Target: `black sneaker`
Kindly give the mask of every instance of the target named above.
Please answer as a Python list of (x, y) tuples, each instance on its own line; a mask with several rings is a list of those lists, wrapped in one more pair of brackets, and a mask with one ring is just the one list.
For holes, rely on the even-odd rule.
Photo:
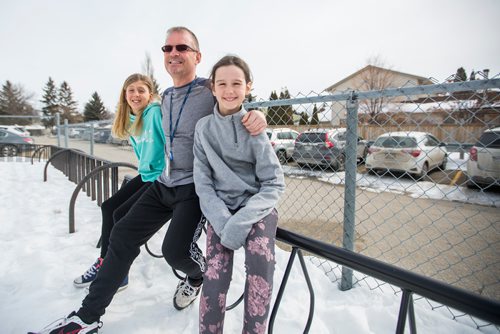
[(38, 332), (28, 332), (28, 334), (76, 334), (74, 333), (83, 334), (94, 334), (98, 333), (98, 329), (102, 327), (102, 322), (98, 321), (88, 324), (82, 321), (76, 314), (76, 312), (72, 312), (68, 317), (58, 320)]

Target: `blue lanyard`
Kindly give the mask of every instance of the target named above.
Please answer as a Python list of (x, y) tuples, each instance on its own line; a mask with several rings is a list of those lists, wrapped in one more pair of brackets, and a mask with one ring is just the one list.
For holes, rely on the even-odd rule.
[(169, 134), (170, 140), (170, 149), (169, 156), (170, 160), (173, 160), (172, 146), (175, 134), (176, 133), (180, 118), (187, 100), (191, 92), (192, 87), (196, 79), (190, 83), (186, 94), (180, 108), (178, 117), (175, 123), (175, 127), (172, 131), (172, 122), (173, 118), (172, 114), (173, 104), (173, 91), (170, 97), (170, 120), (169, 124), (170, 136)]

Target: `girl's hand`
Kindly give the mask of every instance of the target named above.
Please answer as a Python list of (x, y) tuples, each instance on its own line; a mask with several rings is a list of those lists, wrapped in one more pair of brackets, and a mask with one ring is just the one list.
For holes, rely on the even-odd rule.
[(252, 110), (245, 114), (245, 115), (242, 120), (242, 123), (250, 134), (253, 136), (257, 135), (265, 131), (265, 130), (267, 126), (267, 122), (265, 116), (261, 111), (257, 110)]

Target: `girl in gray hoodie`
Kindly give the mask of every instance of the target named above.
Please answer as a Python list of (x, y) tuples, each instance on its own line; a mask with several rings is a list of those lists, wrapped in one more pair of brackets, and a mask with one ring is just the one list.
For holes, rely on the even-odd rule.
[(200, 303), (200, 333), (222, 332), (226, 305), (226, 297), (231, 281), (234, 251), (244, 246), (246, 274), (243, 333), (262, 333), (266, 331), (272, 291), (275, 260), (274, 255), (275, 239), (278, 217), (275, 207), (285, 187), (282, 169), (265, 132), (257, 136), (251, 136), (241, 123), (241, 118), (247, 113), (242, 104), (245, 98), (250, 92), (252, 79), (248, 65), (241, 59), (235, 56), (225, 56), (214, 65), (211, 74), (212, 91), (217, 101), (213, 114), (200, 119), (196, 126), (194, 144), (194, 182), (202, 211), (207, 219), (207, 247), (206, 252), (207, 268), (204, 274), (204, 281)]

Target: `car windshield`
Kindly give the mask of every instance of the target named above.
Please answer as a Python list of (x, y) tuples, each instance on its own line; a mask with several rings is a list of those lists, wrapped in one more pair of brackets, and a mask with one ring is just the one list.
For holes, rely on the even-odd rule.
[(389, 148), (405, 148), (416, 147), (417, 143), (414, 137), (400, 136), (388, 136), (384, 137), (379, 137), (373, 145), (375, 146)]
[(298, 136), (297, 138), (297, 142), (306, 143), (321, 143), (325, 142), (325, 139), (326, 133), (322, 132), (321, 133), (313, 132), (306, 132), (308, 133), (303, 133)]
[(484, 133), (483, 133), (479, 140), (479, 141), (476, 145), (476, 146), (492, 148), (500, 148), (500, 132), (486, 132)]

